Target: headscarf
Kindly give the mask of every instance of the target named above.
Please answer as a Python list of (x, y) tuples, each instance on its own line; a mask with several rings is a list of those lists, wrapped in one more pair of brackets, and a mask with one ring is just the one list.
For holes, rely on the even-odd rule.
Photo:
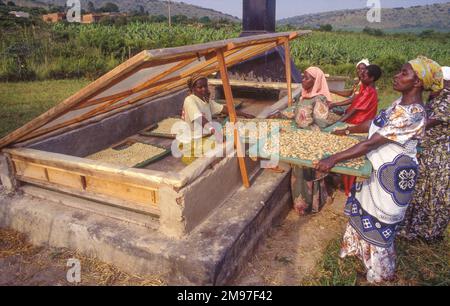
[(322, 95), (326, 97), (328, 101), (331, 101), (332, 99), (327, 82), (324, 72), (319, 68), (315, 67), (310, 67), (304, 72), (308, 72), (315, 80), (313, 88), (309, 91), (303, 90), (302, 93), (302, 98), (305, 99), (310, 99), (320, 95)]
[(369, 67), (370, 63), (369, 59), (364, 59), (359, 62), (358, 63), (358, 64), (356, 65), (357, 69), (360, 64), (365, 64), (367, 67), (368, 65)]
[(446, 67), (442, 67), (443, 77), (444, 80), (449, 81), (450, 81), (450, 67), (444, 66)]
[(192, 90), (196, 82), (202, 79), (207, 79), (206, 77), (200, 74), (194, 74), (194, 76), (193, 74), (189, 80), (188, 80), (187, 84), (190, 90)]
[(419, 56), (419, 57), (409, 62), (419, 79), (423, 82), (424, 88), (427, 91), (438, 92), (443, 89), (443, 72), (440, 65), (434, 61), (423, 56)]

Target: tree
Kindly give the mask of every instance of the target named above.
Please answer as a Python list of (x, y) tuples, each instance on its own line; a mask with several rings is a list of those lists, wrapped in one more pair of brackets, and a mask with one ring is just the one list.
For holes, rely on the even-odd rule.
[(325, 25), (321, 25), (320, 27), (320, 31), (323, 31), (330, 32), (334, 29), (333, 28), (331, 24), (327, 24)]
[(1, 0), (0, 2), (0, 6), (5, 6), (5, 5)]
[(151, 16), (150, 18), (150, 22), (153, 23), (160, 23), (167, 22), (168, 18), (166, 16), (162, 15), (159, 15), (155, 16)]
[(14, 6), (15, 8), (16, 4), (14, 2), (10, 1), (8, 1), (7, 4), (7, 6)]
[(143, 16), (144, 14), (145, 16), (145, 8), (141, 5), (139, 5), (138, 8), (139, 15)]
[(201, 17), (199, 20), (200, 23), (205, 24), (209, 24), (211, 23), (211, 19), (207, 16), (203, 16), (205, 17)]
[(188, 21), (188, 17), (185, 15), (176, 15), (172, 17), (172, 22), (178, 24), (186, 24)]
[(363, 33), (365, 33), (369, 35), (378, 36), (383, 36), (384, 34), (384, 32), (382, 30), (378, 29), (374, 29), (369, 27), (365, 27), (363, 30)]
[(87, 7), (87, 11), (90, 13), (95, 13), (96, 11), (96, 9), (94, 3), (91, 1), (90, 0)]
[(106, 2), (108, 3), (105, 3), (103, 7), (101, 9), (102, 12), (118, 12), (120, 11), (118, 6), (115, 4), (110, 2)]

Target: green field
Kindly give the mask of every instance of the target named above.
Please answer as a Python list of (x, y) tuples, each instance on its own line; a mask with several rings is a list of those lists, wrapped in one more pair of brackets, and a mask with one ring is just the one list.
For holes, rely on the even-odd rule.
[[(240, 32), (240, 25), (230, 24), (220, 28), (198, 24), (177, 24), (170, 27), (163, 23), (152, 23), (133, 22), (123, 25), (112, 25), (94, 24), (90, 25), (66, 24), (27, 26), (0, 31), (0, 81), (12, 81), (82, 78), (94, 79), (115, 67), (120, 63), (143, 50), (171, 47), (207, 42), (237, 37)], [(302, 69), (312, 65), (320, 66), (327, 73), (335, 75), (353, 75), (355, 63), (364, 58), (368, 58), (382, 67), (388, 76), (392, 75), (402, 63), (419, 55), (424, 55), (434, 59), (443, 65), (450, 65), (450, 40), (448, 34), (435, 34), (426, 37), (410, 34), (375, 36), (363, 33), (341, 32), (325, 32), (315, 31), (310, 35), (292, 42), (292, 54), (297, 65)], [(290, 27), (279, 27), (279, 31), (294, 30)]]
[(0, 83), (0, 138), (23, 125), (73, 94), (89, 83), (85, 80), (55, 80), (53, 81), (21, 82), (17, 83)]

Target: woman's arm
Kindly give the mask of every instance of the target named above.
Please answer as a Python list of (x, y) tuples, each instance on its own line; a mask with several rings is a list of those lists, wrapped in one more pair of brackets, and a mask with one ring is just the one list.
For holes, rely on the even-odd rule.
[(327, 173), (338, 163), (344, 161), (349, 160), (363, 156), (372, 151), (384, 145), (392, 142), (392, 141), (376, 133), (369, 139), (360, 143), (349, 149), (345, 151), (341, 152), (319, 162), (315, 166), (315, 170), (322, 172)]
[(357, 111), (356, 109), (352, 109), (351, 111), (347, 113), (342, 117), (337, 121), (344, 122), (345, 122), (354, 115)]
[(426, 128), (427, 130), (437, 126), (443, 123), (444, 122), (434, 119), (428, 119)]
[(351, 134), (368, 133), (370, 129), (371, 123), (372, 125), (372, 120), (369, 120), (357, 126), (349, 127), (347, 129), (334, 131), (332, 134), (340, 136), (344, 136), (346, 135), (345, 131), (348, 130), (350, 133)]
[(351, 98), (341, 102), (329, 102), (329, 107), (330, 109), (341, 106), (346, 106), (352, 104), (354, 100), (354, 97), (351, 97)]
[(343, 97), (349, 97), (353, 95), (353, 90), (338, 91), (330, 90), (330, 92)]

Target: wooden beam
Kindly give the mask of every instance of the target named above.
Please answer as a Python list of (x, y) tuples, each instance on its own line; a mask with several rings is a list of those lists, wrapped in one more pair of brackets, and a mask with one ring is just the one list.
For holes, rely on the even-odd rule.
[[(288, 83), (280, 82), (254, 82), (248, 81), (234, 80), (230, 80), (230, 85), (233, 87), (245, 87), (263, 89), (272, 89), (277, 90), (288, 89)], [(221, 86), (223, 85), (222, 80), (216, 79), (209, 79), (208, 82), (210, 85), (217, 86)], [(294, 89), (298, 88), (302, 85), (300, 84), (294, 83), (296, 84), (291, 84)]]
[(139, 186), (145, 186), (151, 189), (160, 185), (165, 184), (177, 187), (181, 187), (181, 181), (177, 178), (171, 177), (167, 174), (155, 171), (120, 167), (115, 167), (108, 164), (81, 158), (31, 149), (4, 149), (5, 152), (11, 155), (11, 159), (33, 163), (51, 168), (60, 169), (64, 169), (82, 176), (90, 176), (112, 181), (122, 182), (127, 184)]
[(17, 179), (22, 182), (37, 186), (43, 187), (46, 189), (73, 195), (82, 199), (93, 200), (93, 201), (103, 203), (115, 207), (120, 207), (120, 208), (151, 215), (157, 217), (159, 217), (161, 213), (159, 208), (153, 205), (144, 205), (137, 203), (130, 202), (128, 199), (123, 199), (113, 196), (115, 195), (102, 194), (95, 191), (86, 191), (78, 190), (73, 188), (62, 186), (58, 184), (46, 182), (40, 180), (22, 176), (18, 176)]
[(120, 98), (124, 98), (134, 93), (133, 92), (132, 90), (128, 90), (113, 95), (107, 96), (93, 100), (90, 100), (82, 103), (73, 109), (74, 110), (78, 110), (93, 106), (114, 100)]
[(190, 58), (179, 63), (156, 76), (145, 82), (134, 88), (133, 89), (133, 93), (139, 92), (148, 88), (151, 86), (155, 83), (163, 79), (173, 73), (179, 70), (184, 68), (189, 65), (200, 59), (196, 58)]
[[(220, 49), (216, 51), (220, 70), (221, 76), (223, 83), (224, 92), (227, 104), (228, 111), (230, 116), (230, 121), (236, 125), (237, 120), (237, 117), (231, 88), (229, 80), (227, 66), (225, 58), (224, 51)], [(234, 132), (236, 148), (238, 153), (238, 160), (242, 178), (243, 184), (246, 188), (250, 188), (250, 183), (246, 166), (244, 156), (244, 152), (236, 126), (235, 127)]]
[(291, 65), (290, 46), (288, 38), (284, 43), (285, 51), (285, 63), (286, 75), (288, 94), (288, 106), (291, 107), (293, 103), (292, 88), (292, 69)]

